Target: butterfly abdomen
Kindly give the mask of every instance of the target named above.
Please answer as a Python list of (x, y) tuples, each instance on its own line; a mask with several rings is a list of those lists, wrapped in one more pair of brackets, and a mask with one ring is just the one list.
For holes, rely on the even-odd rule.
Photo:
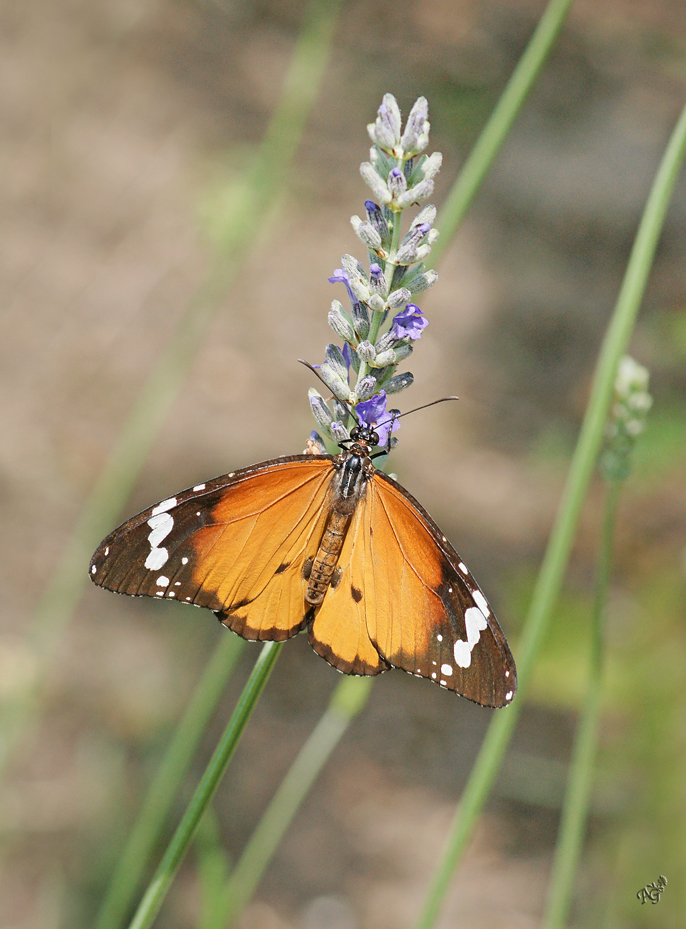
[(368, 479), (368, 457), (358, 453), (364, 450), (355, 445), (352, 450), (341, 456), (342, 467), (336, 479), (331, 508), (318, 550), (310, 569), (305, 599), (310, 604), (315, 606), (321, 603), (332, 581), (343, 544), (354, 512)]

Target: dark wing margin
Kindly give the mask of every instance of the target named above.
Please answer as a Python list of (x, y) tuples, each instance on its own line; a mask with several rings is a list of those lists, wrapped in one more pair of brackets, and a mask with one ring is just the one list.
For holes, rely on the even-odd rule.
[(295, 634), (306, 625), (302, 564), (316, 549), (326, 516), (333, 472), (331, 456), (298, 455), (269, 460), (197, 485), (135, 515), (103, 540), (90, 561), (90, 578), (101, 587), (129, 595), (172, 599), (217, 611), (221, 622), (246, 638), (283, 640)]

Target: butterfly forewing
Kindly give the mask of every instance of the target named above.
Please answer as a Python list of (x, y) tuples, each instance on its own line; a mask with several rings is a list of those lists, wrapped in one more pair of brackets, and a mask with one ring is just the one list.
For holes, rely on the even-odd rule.
[(222, 622), (249, 639), (284, 639), (301, 629), (305, 620), (303, 562), (316, 548), (325, 520), (333, 470), (329, 456), (294, 456), (266, 462), (201, 484), (140, 513), (102, 541), (91, 561), (91, 576), (95, 583), (121, 593), (174, 599), (222, 612)]

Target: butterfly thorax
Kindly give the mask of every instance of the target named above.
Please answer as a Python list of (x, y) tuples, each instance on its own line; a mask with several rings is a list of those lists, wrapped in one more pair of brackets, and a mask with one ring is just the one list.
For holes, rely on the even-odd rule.
[(337, 568), (337, 563), (355, 509), (374, 470), (369, 454), (369, 449), (366, 444), (355, 443), (334, 460), (335, 471), (330, 509), (324, 531), (315, 558), (306, 562), (304, 575), (308, 582), (305, 598), (308, 603), (316, 605), (321, 603), (330, 585), (336, 586), (341, 575)]

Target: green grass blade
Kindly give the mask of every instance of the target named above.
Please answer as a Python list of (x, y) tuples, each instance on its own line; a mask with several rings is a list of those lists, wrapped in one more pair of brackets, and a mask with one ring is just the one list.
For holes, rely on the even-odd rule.
[(589, 681), (582, 712), (574, 744), (551, 878), (542, 929), (562, 929), (565, 925), (582, 848), (592, 789), (599, 728), (602, 685), (604, 621), (611, 567), (613, 539), (619, 492), (622, 484), (618, 481), (611, 481), (607, 490), (599, 550), (595, 597), (592, 615), (592, 646)]
[(573, 0), (550, 0), (527, 46), (508, 83), (464, 165), (440, 213), (437, 225), (442, 235), (433, 248), (433, 259), (437, 264), (451, 241), (504, 142), (554, 44), (571, 6)]
[(240, 656), (244, 643), (236, 635), (223, 636), (208, 663), (160, 764), (114, 872), (95, 924), (95, 929), (119, 929), (130, 910), (134, 895), (143, 878), (156, 843), (167, 818), (174, 799), (183, 782), (201, 738)]
[(228, 929), (250, 901), (265, 871), (291, 822), (317, 777), (347, 728), (366, 703), (374, 680), (367, 677), (349, 677), (340, 681), (333, 694), (329, 705), (277, 790), (229, 878), (224, 893), (226, 903), (211, 929)]
[(416, 924), (417, 929), (431, 929), (434, 925), (452, 877), (495, 779), (520, 713), (533, 667), (564, 578), (578, 522), (602, 441), (604, 426), (612, 399), (615, 376), (620, 358), (626, 351), (632, 334), (668, 206), (686, 149), (686, 107), (679, 118), (657, 173), (643, 214), (617, 301), (599, 355), (590, 398), (568, 475), (564, 493), (539, 574), (518, 651), (519, 694), (513, 705), (499, 712), (492, 722), (465, 789), (440, 862), (432, 881), (419, 918)]
[(282, 647), (284, 643), (266, 642), (263, 647), (234, 711), (184, 815), (173, 837), (130, 925), (130, 929), (149, 929), (156, 917), (204, 813), (210, 803), (230, 761), (255, 706), (265, 686)]

